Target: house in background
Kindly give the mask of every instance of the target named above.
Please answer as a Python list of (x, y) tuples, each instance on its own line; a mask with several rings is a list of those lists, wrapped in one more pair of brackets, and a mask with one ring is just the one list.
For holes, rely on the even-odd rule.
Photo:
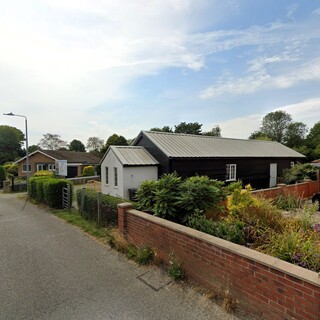
[[(72, 178), (81, 175), (84, 167), (91, 165), (96, 166), (100, 163), (100, 158), (92, 154), (84, 152), (69, 151), (61, 150), (37, 150), (29, 154), (29, 171), (31, 176), (36, 172), (43, 170), (55, 171), (55, 165), (56, 161), (61, 160), (67, 160), (67, 178)], [(18, 166), (18, 177), (25, 177), (27, 172), (26, 157), (24, 157), (15, 162)]]
[(204, 175), (228, 183), (233, 181), (242, 180), (244, 184), (250, 183), (253, 188), (266, 188), (276, 186), (278, 178), (282, 175), (284, 170), (291, 167), (298, 162), (304, 162), (305, 156), (277, 142), (272, 141), (252, 140), (221, 138), (209, 136), (181, 134), (151, 131), (141, 131), (138, 136), (131, 145), (144, 147), (159, 163), (159, 167), (158, 176), (167, 173), (177, 172), (179, 176), (186, 177), (197, 175)]
[(101, 192), (107, 194), (128, 199), (131, 199), (134, 191), (139, 187), (140, 183), (146, 180), (158, 180), (158, 161), (153, 158), (145, 149), (144, 147), (138, 146), (110, 146), (101, 161)]

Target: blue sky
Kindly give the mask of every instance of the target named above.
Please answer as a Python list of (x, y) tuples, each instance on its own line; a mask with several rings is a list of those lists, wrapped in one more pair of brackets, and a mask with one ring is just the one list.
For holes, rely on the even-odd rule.
[[(275, 110), (284, 110), (292, 115), (294, 121), (301, 121), (312, 127), (320, 118), (320, 0), (289, 1), (281, 0), (138, 0), (134, 1), (92, 0), (0, 0), (0, 111), (26, 115), (28, 119), (30, 144), (37, 144), (45, 133), (59, 134), (64, 141), (78, 139), (85, 143), (89, 137), (96, 136), (105, 140), (114, 133), (133, 139), (141, 130), (168, 125), (173, 127), (183, 121), (202, 123), (204, 132), (218, 124), (221, 128), (223, 137), (246, 138), (258, 128), (264, 115)], [(1, 116), (0, 124), (11, 125), (23, 130), (23, 120), (19, 118)]]

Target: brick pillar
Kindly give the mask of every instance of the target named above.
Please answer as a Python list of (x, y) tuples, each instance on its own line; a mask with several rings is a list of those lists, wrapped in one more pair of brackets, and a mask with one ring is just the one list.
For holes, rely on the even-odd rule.
[(125, 236), (126, 234), (126, 229), (127, 211), (128, 210), (132, 209), (133, 207), (131, 203), (120, 203), (122, 204), (118, 204), (118, 228), (121, 234)]

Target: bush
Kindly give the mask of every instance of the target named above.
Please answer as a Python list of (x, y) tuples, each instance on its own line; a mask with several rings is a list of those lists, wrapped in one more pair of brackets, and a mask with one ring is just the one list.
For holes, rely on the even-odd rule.
[(95, 174), (95, 170), (93, 166), (88, 166), (84, 167), (82, 174), (82, 176), (94, 176)]
[(205, 211), (214, 208), (219, 211), (219, 204), (225, 197), (225, 192), (222, 187), (223, 183), (216, 180), (212, 180), (205, 176), (196, 176), (188, 178), (184, 181), (175, 173), (170, 174), (165, 174), (157, 181), (146, 181), (141, 184), (136, 194), (136, 197), (139, 209), (163, 218), (180, 223), (186, 223), (189, 216), (193, 214), (197, 211)]
[[(77, 204), (80, 209), (80, 213), (84, 218), (98, 222), (98, 193), (93, 190), (83, 189), (77, 191)], [(128, 202), (127, 200), (121, 198), (115, 197), (108, 195), (101, 194), (101, 207), (100, 226), (111, 225), (117, 225), (117, 220), (118, 216), (117, 211), (117, 206), (119, 203)]]
[(209, 209), (215, 208), (218, 212), (222, 210), (219, 207), (220, 202), (225, 199), (225, 192), (223, 188), (222, 189), (224, 183), (219, 181), (210, 179), (206, 176), (192, 176), (194, 177), (187, 178), (181, 185), (179, 197), (177, 203), (181, 210), (182, 217), (180, 217), (182, 222), (186, 222), (188, 217), (192, 215), (197, 211), (201, 211), (205, 212)]
[(4, 167), (5, 166), (0, 166), (0, 182), (1, 182), (6, 180), (6, 171)]
[(238, 221), (230, 221), (226, 220), (216, 221), (208, 220), (204, 215), (198, 214), (189, 217), (187, 225), (192, 228), (200, 231), (229, 241), (235, 243), (242, 245), (246, 243), (244, 231), (245, 223)]
[(52, 177), (54, 176), (54, 172), (53, 171), (45, 170), (39, 170), (41, 171), (36, 171), (38, 172), (34, 173), (33, 177)]
[(298, 164), (293, 167), (284, 171), (283, 181), (287, 184), (293, 184), (297, 182), (301, 182), (305, 179), (307, 178), (312, 180), (316, 180), (317, 176), (317, 167), (314, 166), (310, 164)]
[(154, 215), (163, 218), (174, 221), (177, 220), (177, 215), (179, 208), (179, 206), (177, 202), (180, 194), (181, 178), (175, 173), (171, 174), (164, 174), (158, 182), (155, 192), (155, 204), (153, 209)]
[(50, 177), (46, 176), (35, 177), (34, 176), (29, 178), (28, 192), (28, 196), (35, 200), (37, 199), (37, 194), (38, 188), (37, 186), (39, 181), (42, 180), (46, 181)]
[(62, 191), (64, 187), (70, 186), (71, 204), (72, 202), (72, 188), (73, 184), (69, 181), (64, 179), (49, 179), (45, 181), (44, 186), (44, 199), (46, 204), (51, 207), (59, 209), (63, 208), (62, 199)]
[(7, 173), (12, 175), (14, 176), (18, 176), (18, 166), (17, 164), (13, 164), (7, 163), (9, 164), (5, 164), (4, 167)]

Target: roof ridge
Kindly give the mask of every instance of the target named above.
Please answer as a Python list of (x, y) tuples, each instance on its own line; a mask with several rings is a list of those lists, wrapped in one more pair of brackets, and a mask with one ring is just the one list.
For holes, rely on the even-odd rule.
[(237, 140), (241, 141), (258, 142), (274, 143), (278, 143), (280, 142), (267, 140), (249, 139), (239, 138), (223, 137), (213, 136), (200, 134), (198, 135), (194, 134), (178, 133), (173, 132), (155, 131), (148, 130), (143, 132), (145, 132), (145, 133), (169, 135), (182, 136), (194, 137), (205, 138), (215, 139), (228, 140)]

